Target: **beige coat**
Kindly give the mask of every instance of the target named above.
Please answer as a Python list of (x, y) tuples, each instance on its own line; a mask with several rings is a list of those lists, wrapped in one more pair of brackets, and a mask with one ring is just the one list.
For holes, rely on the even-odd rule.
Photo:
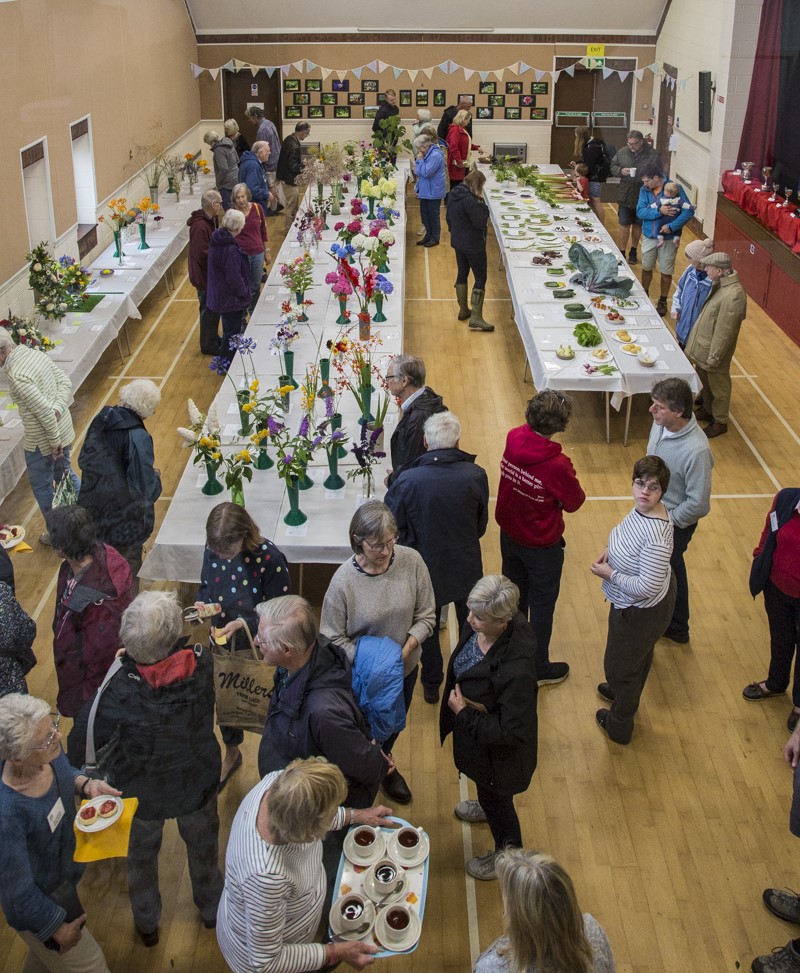
[(687, 340), (685, 353), (692, 361), (707, 371), (728, 371), (735, 349), (741, 324), (746, 316), (747, 308), (746, 294), (738, 278), (738, 274), (734, 271), (713, 284), (711, 291)]

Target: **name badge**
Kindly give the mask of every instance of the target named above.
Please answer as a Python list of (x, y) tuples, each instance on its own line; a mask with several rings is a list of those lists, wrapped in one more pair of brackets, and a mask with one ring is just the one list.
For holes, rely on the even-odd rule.
[(777, 532), (779, 528), (777, 515), (775, 510), (770, 512), (770, 523), (772, 532)]
[(63, 818), (65, 813), (65, 809), (61, 798), (59, 797), (54, 804), (47, 816), (48, 823), (52, 834), (53, 834)]

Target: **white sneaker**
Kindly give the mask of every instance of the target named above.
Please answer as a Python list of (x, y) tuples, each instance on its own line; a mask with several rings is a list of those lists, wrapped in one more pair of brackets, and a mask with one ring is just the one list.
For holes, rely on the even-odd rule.
[(466, 862), (465, 869), (467, 873), (473, 878), (480, 881), (485, 881), (496, 880), (497, 876), (495, 868), (495, 864), (498, 854), (495, 850), (485, 855), (470, 859)]
[(485, 812), (477, 800), (466, 800), (456, 803), (454, 810), (455, 816), (464, 821), (471, 823), (485, 822), (487, 819)]
[(421, 236), (425, 234), (426, 230), (424, 226), (423, 226), (419, 228), (417, 232), (417, 236)]

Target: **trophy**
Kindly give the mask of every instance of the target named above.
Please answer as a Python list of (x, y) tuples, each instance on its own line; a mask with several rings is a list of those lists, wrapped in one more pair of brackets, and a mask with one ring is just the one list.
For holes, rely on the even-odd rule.
[(790, 187), (784, 187), (784, 195), (785, 197), (783, 205), (784, 207), (788, 207), (790, 204), (793, 191)]
[(743, 179), (746, 184), (751, 182), (752, 171), (754, 167), (754, 162), (742, 162)]
[(772, 182), (772, 194), (770, 197), (769, 201), (772, 202), (776, 201), (779, 189), (779, 184), (776, 182)]
[(768, 191), (771, 178), (773, 170), (773, 167), (769, 166), (764, 166), (762, 169), (763, 183), (762, 187), (763, 191)]

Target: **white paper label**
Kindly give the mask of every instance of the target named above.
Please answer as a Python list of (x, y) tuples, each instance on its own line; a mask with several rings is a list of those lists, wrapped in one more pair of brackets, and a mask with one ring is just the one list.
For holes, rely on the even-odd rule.
[(297, 526), (290, 526), (286, 528), (286, 534), (289, 536), (306, 536), (308, 529), (308, 524), (307, 523)]
[(47, 816), (47, 820), (50, 827), (51, 833), (54, 833), (59, 824), (64, 817), (65, 811), (61, 797), (59, 797), (54, 804)]
[(777, 515), (775, 510), (770, 512), (770, 523), (772, 532), (777, 532), (779, 528)]

